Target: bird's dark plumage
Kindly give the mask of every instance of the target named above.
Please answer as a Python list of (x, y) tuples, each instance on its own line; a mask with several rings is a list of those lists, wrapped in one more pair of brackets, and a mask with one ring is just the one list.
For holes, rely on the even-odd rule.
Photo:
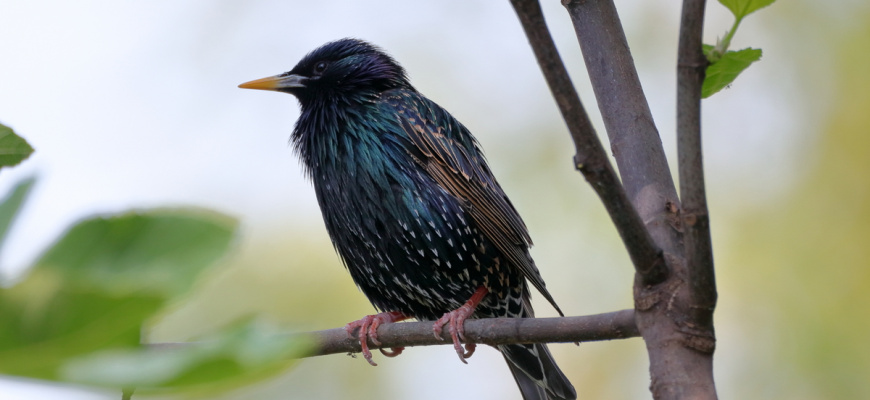
[[(435, 320), (461, 306), (483, 287), (485, 295), (470, 317), (532, 317), (528, 281), (558, 310), (527, 250), (532, 242), (525, 225), (492, 174), (473, 135), (449, 113), (414, 89), (401, 66), (377, 47), (360, 40), (344, 39), (325, 44), (307, 55), (288, 73), (241, 85), (250, 88), (289, 92), (299, 99), (302, 111), (291, 139), (314, 186), (329, 236), (357, 285), (379, 310), (422, 320)], [(499, 346), (526, 399), (576, 399), (574, 388), (556, 365), (545, 344)]]

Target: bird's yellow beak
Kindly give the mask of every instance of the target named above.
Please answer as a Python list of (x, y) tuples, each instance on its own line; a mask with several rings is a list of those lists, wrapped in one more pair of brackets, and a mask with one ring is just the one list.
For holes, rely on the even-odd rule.
[(285, 89), (306, 87), (304, 84), (307, 78), (299, 75), (291, 74), (290, 75), (283, 74), (274, 76), (255, 80), (243, 83), (238, 86), (239, 88), (265, 90), (278, 91)]

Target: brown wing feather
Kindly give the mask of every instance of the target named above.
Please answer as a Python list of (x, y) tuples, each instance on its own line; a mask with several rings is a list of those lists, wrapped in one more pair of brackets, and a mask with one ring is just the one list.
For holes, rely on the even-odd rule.
[(417, 101), (418, 105), (425, 108), (410, 109), (405, 103), (393, 103), (401, 112), (397, 110), (396, 117), (418, 151), (416, 159), (439, 185), (463, 202), (464, 206), (482, 233), (488, 237), (496, 247), (537, 289), (553, 306), (560, 315), (564, 315), (548, 291), (538, 269), (525, 249), (533, 244), (525, 224), (486, 165), (479, 148), (467, 129), (445, 112), (441, 111), (439, 121), (430, 120), (437, 117), (434, 109), (437, 105), (426, 106)]

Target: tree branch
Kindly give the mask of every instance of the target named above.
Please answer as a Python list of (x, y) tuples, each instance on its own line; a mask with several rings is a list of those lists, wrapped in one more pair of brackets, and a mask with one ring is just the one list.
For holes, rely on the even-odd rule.
[(701, 90), (708, 63), (702, 51), (703, 18), (705, 7), (705, 0), (685, 0), (683, 5), (678, 53), (677, 84), (677, 128), (679, 171), (682, 206), (681, 215), (685, 238), (685, 254), (688, 270), (690, 297), (696, 314), (695, 318), (701, 326), (712, 331), (713, 327), (712, 317), (717, 297), (708, 210), (706, 200), (701, 137)]
[(686, 283), (691, 279), (687, 271), (680, 215), (680, 204), (660, 139), (638, 77), (622, 26), (612, 0), (563, 0), (575, 30), (626, 193), (645, 224), (657, 246), (663, 250), (669, 271), (664, 280), (652, 284), (648, 276), (638, 273), (635, 280), (634, 291), (637, 324), (646, 344), (650, 361), (651, 390), (655, 399), (716, 399), (712, 373), (712, 352), (715, 342), (712, 332), (699, 323)]
[[(634, 310), (622, 310), (609, 313), (586, 316), (551, 318), (500, 318), (470, 319), (465, 322), (465, 334), (468, 340), (477, 344), (496, 345), (522, 343), (568, 342), (584, 342), (631, 338), (639, 336), (634, 317)], [(449, 334), (445, 329), (443, 340), (437, 339), (433, 334), (431, 321), (384, 324), (378, 328), (378, 337), (381, 342), (380, 346), (368, 341), (370, 349), (452, 344)], [(290, 338), (294, 336), (317, 344), (305, 357), (344, 353), (357, 353), (361, 351), (359, 339), (349, 337), (343, 327), (313, 332), (289, 334)], [(152, 349), (170, 349), (195, 345), (195, 341), (187, 343), (160, 343), (148, 344)]]
[(572, 20), (598, 104), (626, 192), (650, 231), (656, 243), (666, 251), (671, 250), (667, 243), (678, 241), (678, 231), (673, 228), (678, 220), (676, 213), (679, 202), (660, 138), (640, 83), (628, 45), (613, 0), (576, 1), (564, 0), (564, 4)]
[(537, 0), (510, 0), (513, 6), (530, 43), (540, 67), (572, 137), (576, 152), (574, 159), (575, 166), (584, 176), (601, 199), (625, 245), (637, 272), (645, 283), (651, 285), (661, 282), (667, 277), (667, 269), (662, 252), (654, 242), (637, 211), (632, 205), (610, 162), (581, 102), (547, 27), (540, 5)]

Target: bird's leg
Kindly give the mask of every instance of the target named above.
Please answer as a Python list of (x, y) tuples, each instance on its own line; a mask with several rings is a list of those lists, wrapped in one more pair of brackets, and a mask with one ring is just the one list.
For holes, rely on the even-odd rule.
[[(372, 359), (372, 354), (368, 347), (368, 338), (376, 345), (380, 346), (381, 342), (377, 338), (377, 329), (381, 323), (389, 323), (401, 321), (411, 317), (399, 312), (394, 311), (365, 316), (365, 317), (359, 320), (348, 323), (345, 327), (345, 329), (349, 337), (353, 337), (353, 331), (359, 328), (357, 336), (360, 342), (362, 353), (367, 362), (373, 366), (378, 366)], [(382, 354), (388, 357), (394, 357), (402, 353), (404, 347), (391, 348), (392, 351), (388, 352), (381, 349)]]
[(465, 359), (470, 357), (474, 353), (476, 346), (474, 343), (468, 343), (464, 350), (459, 339), (465, 340), (464, 331), (464, 321), (471, 316), (478, 305), (489, 292), (483, 285), (476, 290), (468, 301), (458, 308), (445, 314), (435, 322), (433, 329), (436, 338), (443, 340), (441, 336), (442, 328), (445, 324), (449, 324), (448, 326), (455, 349), (461, 361), (467, 364)]

